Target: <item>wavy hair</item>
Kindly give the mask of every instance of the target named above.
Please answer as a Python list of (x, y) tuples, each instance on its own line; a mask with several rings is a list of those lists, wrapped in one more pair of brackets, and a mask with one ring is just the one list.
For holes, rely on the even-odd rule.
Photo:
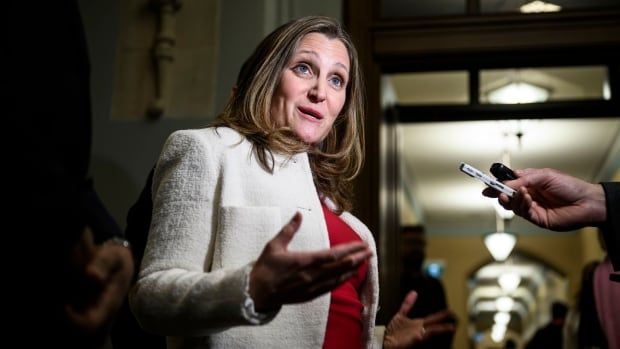
[[(238, 76), (236, 92), (230, 98), (222, 114), (218, 118), (214, 126), (228, 126), (242, 134), (252, 143), (259, 162), (266, 170), (273, 172), (274, 161), (273, 154), (277, 153), (291, 156), (301, 152), (308, 152), (315, 183), (320, 193), (334, 201), (339, 211), (352, 209), (352, 182), (363, 166), (364, 142), (363, 118), (365, 113), (364, 86), (358, 59), (358, 55), (350, 37), (336, 20), (321, 16), (308, 16), (284, 24), (263, 39), (243, 65)], [(320, 33), (331, 39), (339, 39), (347, 49), (350, 62), (349, 82), (346, 88), (346, 101), (332, 128), (326, 137), (320, 144), (310, 145), (303, 142), (288, 128), (278, 126), (270, 114), (272, 98), (280, 82), (281, 76), (297, 49), (301, 40), (310, 33)]]

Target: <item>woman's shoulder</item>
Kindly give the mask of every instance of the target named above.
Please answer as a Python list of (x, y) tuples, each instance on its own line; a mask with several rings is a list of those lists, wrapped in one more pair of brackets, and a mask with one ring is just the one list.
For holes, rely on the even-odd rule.
[(240, 159), (252, 149), (247, 140), (237, 132), (227, 127), (207, 127), (198, 129), (183, 129), (172, 132), (167, 139), (158, 159), (158, 167), (162, 168), (171, 164), (174, 165), (180, 161), (193, 164), (196, 166), (213, 166), (218, 163), (232, 159)]
[(197, 143), (210, 148), (217, 148), (221, 146), (227, 147), (227, 146), (240, 144), (245, 141), (245, 137), (232, 128), (220, 126), (215, 128), (214, 126), (197, 129), (186, 129), (174, 131), (169, 137), (167, 141), (168, 145), (173, 144), (181, 144), (194, 145)]
[(223, 126), (211, 126), (209, 127), (193, 129), (185, 129), (174, 131), (170, 136), (170, 138), (196, 138), (205, 140), (222, 141), (234, 141), (238, 142), (244, 138), (240, 133), (233, 129), (229, 127)]

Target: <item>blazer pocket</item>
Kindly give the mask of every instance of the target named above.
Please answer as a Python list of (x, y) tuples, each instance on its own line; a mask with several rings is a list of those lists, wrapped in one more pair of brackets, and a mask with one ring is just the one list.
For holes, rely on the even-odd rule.
[(279, 232), (282, 227), (281, 209), (278, 207), (222, 206), (219, 211), (219, 216), (218, 233), (216, 237), (216, 247), (214, 253), (214, 267), (231, 268), (237, 268), (248, 264), (248, 263), (257, 259), (268, 241), (269, 241)]

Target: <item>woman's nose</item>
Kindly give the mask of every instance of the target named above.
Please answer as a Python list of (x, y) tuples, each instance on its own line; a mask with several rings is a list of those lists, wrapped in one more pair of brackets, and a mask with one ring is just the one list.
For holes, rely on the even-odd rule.
[(326, 99), (326, 93), (325, 82), (322, 82), (321, 79), (317, 79), (314, 84), (311, 88), (309, 92), (309, 96), (312, 102), (321, 102)]

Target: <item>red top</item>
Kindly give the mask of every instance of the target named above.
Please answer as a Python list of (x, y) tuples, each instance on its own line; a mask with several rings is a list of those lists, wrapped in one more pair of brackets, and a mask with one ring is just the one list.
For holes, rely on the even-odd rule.
[[(355, 274), (331, 292), (331, 299), (323, 347), (324, 349), (363, 348), (362, 337), (363, 326), (362, 321), (362, 316), (363, 306), (360, 301), (360, 288), (366, 278), (366, 274), (368, 269), (368, 262), (364, 261), (360, 266)], [(361, 241), (360, 237), (343, 221), (323, 204), (323, 211), (326, 222), (331, 246), (354, 241)]]

